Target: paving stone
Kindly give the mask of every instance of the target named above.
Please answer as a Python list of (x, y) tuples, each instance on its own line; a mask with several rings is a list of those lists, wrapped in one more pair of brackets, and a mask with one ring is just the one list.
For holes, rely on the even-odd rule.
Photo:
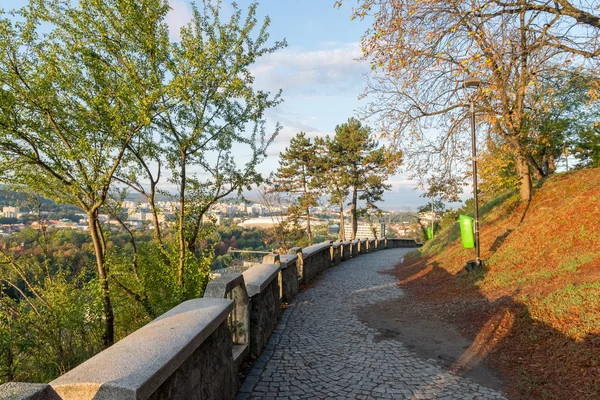
[(308, 399), (443, 399), (455, 400), (470, 399), (506, 399), (505, 395), (442, 369), (435, 360), (424, 360), (417, 357), (400, 342), (392, 340), (375, 341), (376, 332), (358, 320), (354, 311), (366, 304), (390, 300), (403, 295), (403, 291), (395, 283), (394, 276), (378, 273), (394, 266), (411, 249), (392, 249), (359, 256), (325, 271), (312, 287), (300, 293), (283, 314), (277, 328), (277, 334), (271, 337), (267, 350), (262, 354), (250, 373), (241, 395), (248, 396), (248, 389), (252, 389), (248, 399), (287, 398), (291, 400)]

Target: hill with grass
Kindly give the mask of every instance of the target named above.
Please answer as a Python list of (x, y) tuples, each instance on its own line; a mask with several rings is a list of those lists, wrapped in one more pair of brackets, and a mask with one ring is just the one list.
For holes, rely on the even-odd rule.
[(600, 397), (600, 169), (595, 168), (553, 175), (537, 183), (533, 199), (529, 204), (521, 203), (518, 193), (509, 191), (482, 205), (480, 228), (482, 257), (486, 265), (481, 271), (468, 273), (464, 269), (466, 261), (473, 258), (473, 249), (464, 249), (461, 244), (459, 228), (454, 215), (445, 217), (444, 228), (418, 252), (414, 253), (395, 269), (402, 286), (431, 313), (455, 324), (473, 342), (470, 353), (498, 370), (506, 382), (511, 398), (587, 399)]

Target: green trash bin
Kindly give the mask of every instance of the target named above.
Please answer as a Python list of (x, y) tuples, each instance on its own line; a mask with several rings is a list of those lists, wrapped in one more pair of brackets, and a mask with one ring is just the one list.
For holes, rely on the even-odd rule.
[(428, 227), (427, 230), (427, 237), (428, 239), (432, 239), (433, 237), (433, 229), (432, 227)]
[(474, 248), (475, 246), (474, 229), (473, 218), (469, 216), (464, 215), (460, 215), (459, 220), (460, 230), (462, 242), (464, 248)]

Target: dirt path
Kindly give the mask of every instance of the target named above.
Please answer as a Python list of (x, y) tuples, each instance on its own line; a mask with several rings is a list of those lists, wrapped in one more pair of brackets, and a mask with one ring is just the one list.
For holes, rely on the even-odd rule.
[(357, 315), (360, 320), (377, 331), (376, 340), (394, 340), (402, 343), (424, 360), (434, 361), (449, 371), (477, 382), (482, 385), (504, 392), (506, 388), (504, 384), (497, 374), (483, 363), (474, 347), (474, 342), (465, 338), (456, 326), (447, 322), (435, 315), (434, 311), (415, 301), (408, 292), (404, 297), (365, 306), (358, 310)]

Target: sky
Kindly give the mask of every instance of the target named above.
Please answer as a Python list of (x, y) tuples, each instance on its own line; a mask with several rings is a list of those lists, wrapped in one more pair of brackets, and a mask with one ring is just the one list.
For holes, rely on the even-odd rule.
[[(286, 39), (288, 47), (263, 57), (252, 69), (257, 89), (276, 91), (282, 88), (284, 102), (266, 113), (267, 125), (272, 129), (278, 121), (282, 126), (282, 130), (268, 152), (269, 156), (260, 167), (261, 173), (268, 174), (277, 168), (279, 153), (284, 150), (293, 136), (302, 130), (311, 137), (333, 135), (335, 126), (356, 115), (359, 109), (367, 105), (368, 99), (358, 100), (365, 84), (365, 75), (370, 69), (369, 63), (359, 60), (361, 54), (359, 42), (362, 35), (369, 26), (369, 21), (351, 20), (352, 5), (356, 5), (355, 1), (349, 0), (339, 9), (333, 7), (334, 0), (259, 0), (258, 16), (261, 20), (267, 15), (271, 18), (270, 34), (273, 41)], [(421, 197), (423, 190), (415, 190), (416, 183), (408, 179), (406, 173), (400, 173), (388, 179), (393, 188), (386, 193), (380, 207), (389, 210), (415, 209), (419, 206), (429, 201)], [(190, 18), (191, 11), (188, 0), (169, 0), (172, 9), (167, 18), (172, 39), (177, 40), (179, 30)], [(27, 0), (0, 0), (1, 7), (7, 10), (25, 5)], [(238, 0), (237, 3), (244, 11), (252, 1)], [(226, 0), (223, 4), (225, 13), (232, 8)]]

